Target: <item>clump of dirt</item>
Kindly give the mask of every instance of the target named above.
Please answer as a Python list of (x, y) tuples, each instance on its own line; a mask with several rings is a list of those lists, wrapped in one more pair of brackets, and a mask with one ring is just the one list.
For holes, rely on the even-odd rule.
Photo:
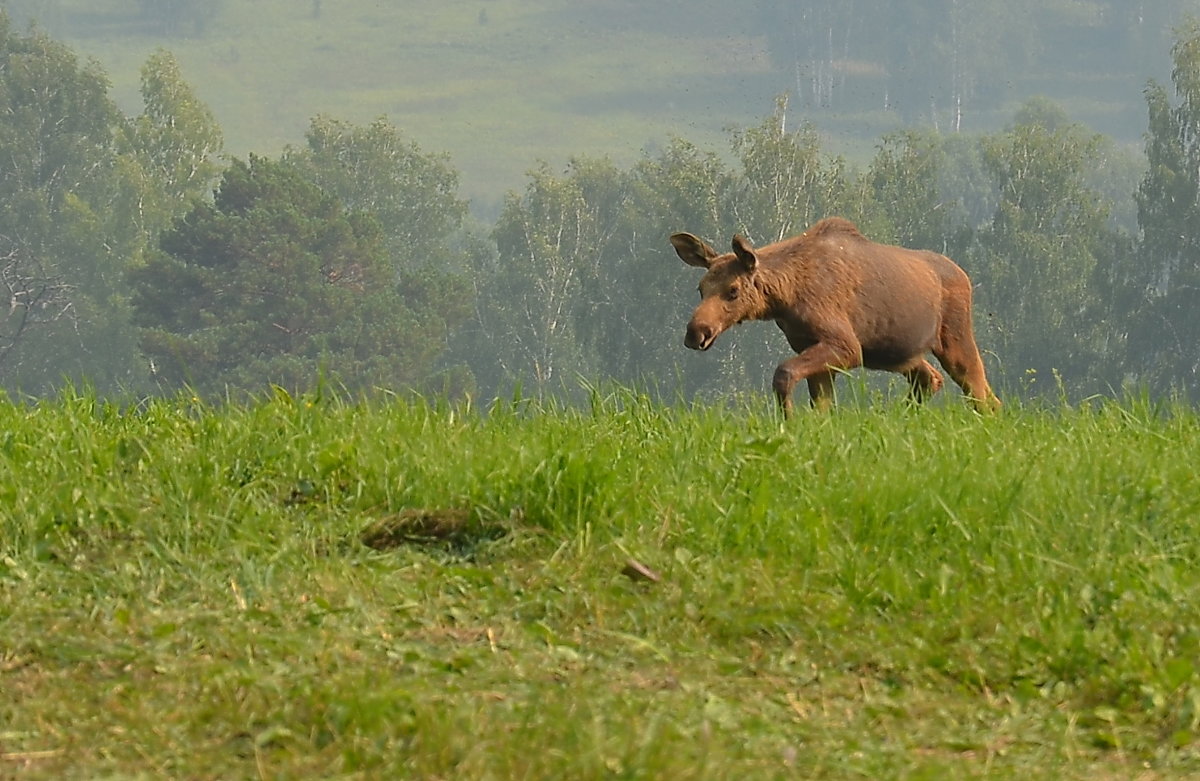
[(375, 520), (366, 526), (359, 535), (363, 544), (376, 550), (386, 550), (413, 544), (442, 544), (453, 547), (463, 547), (485, 540), (496, 539), (506, 533), (506, 527), (498, 522), (486, 522), (471, 510), (460, 508), (413, 508), (400, 511)]

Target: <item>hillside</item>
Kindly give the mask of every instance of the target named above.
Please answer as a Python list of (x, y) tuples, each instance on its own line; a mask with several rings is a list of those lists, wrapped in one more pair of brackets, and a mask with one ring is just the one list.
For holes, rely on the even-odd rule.
[[(1033, 94), (1045, 94), (1062, 103), (1072, 118), (1135, 146), (1146, 126), (1142, 88), (1148, 78), (1167, 79), (1170, 24), (1181, 12), (1200, 9), (1196, 0), (1172, 0), (1127, 21), (1121, 5), (1109, 2), (1036, 4), (1039, 25), (1013, 21), (1022, 11), (969, 4), (942, 34), (928, 30), (948, 23), (944, 17), (923, 17), (936, 3), (919, 3), (898, 18), (871, 11), (871, 0), (786, 10), (714, 0), (646, 4), (625, 0), (476, 0), (469, 2), (416, 0), (394, 5), (366, 0), (224, 0), (218, 3), (136, 3), (129, 0), (10, 0), (2, 5), (16, 16), (37, 15), (49, 31), (105, 65), (120, 103), (132, 112), (138, 110), (138, 68), (157, 47), (169, 48), (224, 127), (230, 154), (272, 153), (301, 141), (309, 119), (320, 112), (360, 123), (385, 114), (428, 151), (446, 152), (463, 175), (465, 194), (493, 204), (541, 159), (557, 166), (574, 154), (606, 154), (625, 162), (675, 136), (724, 149), (727, 128), (752, 124), (771, 110), (775, 95), (791, 91), (795, 114), (818, 123), (831, 151), (864, 157), (882, 134), (906, 122), (978, 131), (998, 129), (1011, 119), (1011, 109)], [(967, 98), (966, 108), (933, 99), (937, 79)], [(952, 52), (922, 43), (917, 36), (926, 34), (954, 41)]]
[[(117, 24), (68, 25), (66, 39), (75, 48), (99, 59), (110, 74), (118, 101), (130, 111), (138, 111), (138, 67), (157, 46), (174, 52), (200, 96), (213, 107), (225, 133), (230, 154), (271, 153), (302, 140), (309, 119), (319, 112), (358, 122), (386, 115), (428, 151), (446, 151), (462, 173), (468, 195), (492, 199), (520, 185), (521, 175), (541, 158), (557, 164), (573, 154), (598, 153), (631, 160), (644, 147), (678, 134), (699, 142), (722, 140), (726, 127), (749, 122), (770, 111), (773, 91), (763, 42), (729, 30), (720, 12), (690, 13), (685, 37), (678, 30), (643, 27), (633, 3), (608, 3), (625, 7), (618, 16), (566, 11), (567, 4), (550, 0), (509, 0), (450, 4), (437, 0), (414, 0), (399, 7), (361, 0), (320, 4), (319, 16), (310, 4), (286, 0), (227, 2), (201, 35), (170, 37), (151, 29), (132, 34)], [(93, 19), (103, 16), (102, 3), (94, 3)], [(736, 52), (711, 59), (711, 51)]]

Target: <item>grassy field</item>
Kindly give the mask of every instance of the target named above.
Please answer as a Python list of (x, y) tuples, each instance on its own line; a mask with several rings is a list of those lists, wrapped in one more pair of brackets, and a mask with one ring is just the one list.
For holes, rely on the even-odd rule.
[[(385, 115), (427, 152), (445, 152), (462, 175), (463, 191), (482, 216), (496, 210), (506, 192), (524, 187), (524, 173), (544, 161), (558, 169), (573, 155), (609, 156), (624, 166), (680, 137), (721, 154), (729, 154), (729, 129), (755, 126), (772, 112), (776, 95), (793, 92), (790, 127), (807, 118), (818, 123), (824, 150), (866, 164), (883, 134), (899, 128), (903, 120), (882, 104), (859, 104), (851, 91), (838, 107), (814, 107), (795, 96), (798, 76), (793, 67), (771, 62), (766, 37), (751, 8), (724, 0), (696, 0), (648, 3), (637, 0), (476, 0), (472, 2), (349, 0), (224, 0), (201, 32), (185, 25), (171, 35), (146, 21), (132, 0), (15, 0), (13, 7), (39, 10), (48, 28), (84, 56), (97, 58), (111, 77), (114, 97), (128, 114), (140, 113), (139, 68), (158, 47), (168, 48), (181, 63), (183, 76), (214, 111), (233, 155), (276, 154), (285, 146), (302, 144), (310, 119), (320, 113), (363, 124)], [(1147, 77), (1166, 78), (1168, 41), (1163, 37), (1161, 73), (1080, 74), (1054, 67), (1044, 74), (1020, 74), (1006, 99), (969, 107), (966, 123), (971, 133), (1010, 125), (1013, 111), (1028, 98), (1046, 93), (1061, 102), (1072, 118), (1111, 133), (1140, 151), (1146, 114), (1142, 91)]]
[(520, 400), (486, 409), (400, 400), (355, 403), (278, 395), (258, 403), (214, 408), (186, 398), (120, 408), (81, 394), (35, 405), (0, 404), (0, 777), (823, 778), (1183, 778), (1200, 773), (1200, 495), (1200, 418), (1191, 410), (1131, 400), (1065, 408), (1017, 408), (983, 420), (958, 403), (918, 410), (894, 402), (779, 420), (765, 400), (691, 407), (614, 389), (575, 409)]
[(447, 152), (463, 176), (465, 194), (477, 199), (497, 201), (506, 190), (522, 188), (524, 173), (543, 159), (558, 167), (575, 154), (607, 154), (625, 162), (636, 159), (645, 145), (665, 144), (673, 135), (727, 149), (727, 127), (752, 125), (772, 110), (773, 96), (789, 86), (772, 82), (763, 42), (736, 28), (737, 18), (704, 2), (691, 3), (669, 27), (662, 24), (663, 10), (630, 0), (604, 0), (583, 6), (555, 0), (495, 0), (480, 2), (341, 0), (323, 3), (316, 17), (311, 3), (294, 0), (227, 1), (202, 36), (167, 38), (151, 29), (134, 36), (122, 22), (133, 13), (127, 0), (61, 0), (67, 42), (101, 62), (112, 77), (115, 95), (128, 113), (140, 112), (138, 68), (157, 47), (166, 46), (179, 58), (184, 76), (217, 115), (232, 154), (275, 154), (287, 144), (302, 144), (310, 118), (321, 113), (361, 123), (385, 115), (429, 152)]

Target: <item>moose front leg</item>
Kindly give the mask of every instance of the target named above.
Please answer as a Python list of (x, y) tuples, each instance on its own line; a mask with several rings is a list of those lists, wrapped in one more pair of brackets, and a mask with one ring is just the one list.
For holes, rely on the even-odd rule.
[(821, 342), (806, 349), (798, 355), (782, 362), (776, 369), (773, 380), (773, 388), (778, 402), (785, 416), (789, 418), (793, 410), (792, 393), (797, 383), (804, 378), (808, 381), (813, 406), (823, 411), (832, 406), (833, 379), (836, 371), (851, 369), (861, 364), (861, 350), (846, 347), (839, 349), (831, 343)]

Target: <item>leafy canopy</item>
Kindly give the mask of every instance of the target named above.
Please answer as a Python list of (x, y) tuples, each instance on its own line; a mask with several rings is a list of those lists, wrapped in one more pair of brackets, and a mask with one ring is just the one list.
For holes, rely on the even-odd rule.
[[(142, 328), (142, 348), (153, 363), (157, 378), (166, 386), (188, 385), (198, 391), (218, 394), (228, 389), (253, 390), (270, 382), (296, 391), (312, 387), (323, 373), (353, 390), (405, 387), (419, 383), (430, 371), (445, 342), (445, 323), (402, 295), (379, 223), (367, 212), (350, 210), (295, 168), (282, 162), (251, 156), (248, 161), (233, 160), (211, 203), (199, 203), (162, 236), (161, 253), (133, 275), (136, 321)], [(453, 317), (453, 306), (442, 314)]]

